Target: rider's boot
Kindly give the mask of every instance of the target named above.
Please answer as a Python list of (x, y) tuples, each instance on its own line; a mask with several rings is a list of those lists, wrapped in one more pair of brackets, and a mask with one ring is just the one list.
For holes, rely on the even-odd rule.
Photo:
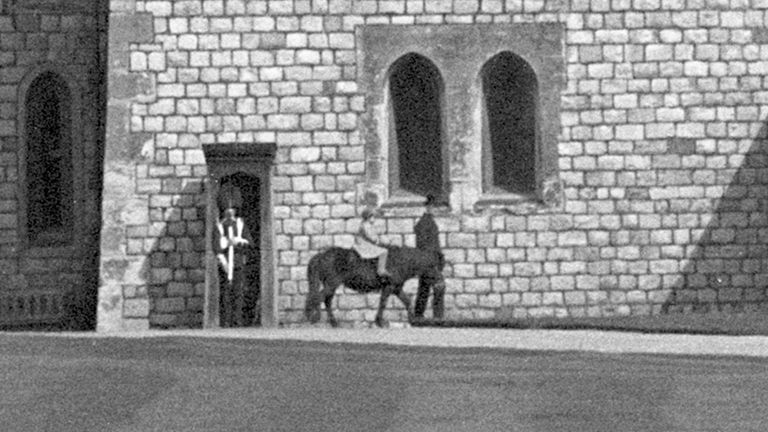
[(386, 252), (379, 256), (377, 263), (377, 272), (380, 277), (390, 277), (391, 275), (389, 271), (388, 271), (386, 267), (387, 259), (387, 254)]

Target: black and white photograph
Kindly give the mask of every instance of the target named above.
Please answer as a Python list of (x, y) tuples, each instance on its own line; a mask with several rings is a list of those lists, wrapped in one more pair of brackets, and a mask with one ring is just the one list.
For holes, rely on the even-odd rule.
[(768, 0), (0, 0), (0, 431), (15, 432), (727, 432), (768, 431)]

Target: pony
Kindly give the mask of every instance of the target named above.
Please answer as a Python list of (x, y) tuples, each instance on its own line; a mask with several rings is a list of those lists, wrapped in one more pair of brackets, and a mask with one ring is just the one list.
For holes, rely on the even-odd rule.
[(443, 254), (438, 251), (429, 251), (408, 247), (386, 246), (389, 252), (387, 265), (390, 275), (386, 277), (378, 276), (376, 269), (376, 260), (363, 260), (355, 250), (338, 247), (332, 247), (313, 256), (308, 263), (307, 274), (309, 285), (305, 306), (305, 315), (309, 322), (316, 323), (320, 318), (320, 304), (324, 302), (329, 324), (333, 327), (337, 327), (338, 323), (332, 312), (332, 302), (336, 289), (341, 285), (361, 293), (382, 291), (374, 324), (382, 328), (388, 325), (383, 316), (387, 301), (391, 294), (395, 294), (407, 309), (409, 322), (413, 322), (414, 314), (410, 296), (403, 291), (403, 285), (409, 279), (418, 277), (421, 283), (431, 285), (435, 298), (439, 298), (441, 306), (445, 288), (445, 282), (442, 273), (445, 262)]

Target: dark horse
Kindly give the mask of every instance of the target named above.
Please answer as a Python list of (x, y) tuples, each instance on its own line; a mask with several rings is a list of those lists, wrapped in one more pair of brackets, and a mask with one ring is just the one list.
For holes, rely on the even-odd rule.
[(440, 296), (441, 302), (445, 284), (442, 272), (444, 265), (444, 258), (441, 252), (426, 251), (414, 248), (389, 246), (388, 263), (389, 277), (380, 277), (376, 271), (376, 260), (363, 260), (355, 250), (336, 247), (332, 247), (312, 257), (308, 265), (309, 290), (306, 298), (305, 315), (310, 322), (315, 323), (320, 320), (320, 303), (324, 303), (328, 317), (328, 322), (334, 327), (339, 326), (332, 312), (332, 300), (336, 290), (342, 284), (348, 288), (363, 293), (382, 291), (375, 321), (377, 326), (382, 327), (386, 325), (383, 314), (389, 295), (394, 294), (400, 299), (407, 309), (409, 322), (413, 320), (413, 311), (410, 296), (403, 291), (403, 285), (409, 279), (417, 277), (423, 282), (432, 285), (435, 297)]

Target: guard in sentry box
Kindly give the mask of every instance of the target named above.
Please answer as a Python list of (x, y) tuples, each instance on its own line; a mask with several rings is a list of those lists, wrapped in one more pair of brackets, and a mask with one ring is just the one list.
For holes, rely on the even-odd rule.
[(246, 293), (247, 289), (246, 266), (252, 241), (250, 233), (243, 218), (238, 215), (233, 203), (229, 202), (223, 213), (223, 219), (219, 218), (216, 225), (217, 229), (215, 243), (217, 260), (219, 264), (220, 298), (221, 311), (219, 324), (223, 327), (237, 327), (245, 325)]

